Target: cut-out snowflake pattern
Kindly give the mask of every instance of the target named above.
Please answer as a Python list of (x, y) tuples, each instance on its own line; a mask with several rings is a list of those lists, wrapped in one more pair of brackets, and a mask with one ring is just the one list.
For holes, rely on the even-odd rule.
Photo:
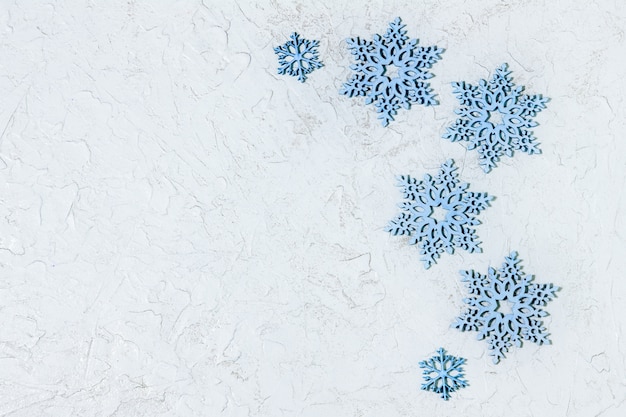
[(431, 391), (441, 395), (444, 400), (449, 400), (451, 393), (456, 391), (460, 388), (466, 387), (468, 384), (464, 377), (463, 365), (465, 364), (466, 359), (448, 355), (444, 349), (441, 348), (437, 350), (437, 355), (419, 363), (420, 368), (423, 368), (423, 377), (425, 382), (421, 388), (422, 390)]
[(541, 345), (551, 343), (541, 318), (549, 314), (542, 308), (554, 299), (559, 288), (551, 284), (533, 284), (534, 276), (526, 276), (522, 270), (517, 252), (512, 252), (505, 260), (500, 269), (489, 268), (487, 276), (471, 270), (461, 271), (462, 281), (466, 283), (471, 297), (464, 300), (468, 307), (452, 326), (463, 331), (478, 331), (478, 340), (487, 339), (491, 356), (496, 365), (513, 344), (520, 348), (524, 339)]
[(485, 210), (493, 198), (486, 193), (468, 192), (469, 184), (460, 182), (454, 161), (450, 159), (442, 164), (436, 177), (427, 174), (419, 181), (407, 175), (398, 176), (398, 186), (401, 187), (405, 200), (398, 206), (403, 210), (394, 220), (390, 221), (385, 230), (393, 235), (408, 235), (410, 244), (419, 244), (423, 264), (427, 270), (444, 251), (453, 254), (455, 247), (471, 252), (482, 252), (474, 226), (482, 223), (475, 217)]
[(439, 60), (444, 50), (436, 46), (418, 47), (418, 39), (410, 40), (400, 18), (396, 18), (390, 25), (384, 36), (376, 34), (371, 41), (358, 38), (351, 38), (347, 40), (348, 47), (357, 62), (350, 67), (356, 72), (343, 86), (339, 93), (352, 97), (365, 96), (365, 104), (374, 103), (383, 126), (387, 126), (401, 107), (408, 109), (414, 103), (428, 106), (438, 104), (429, 83), (423, 81), (434, 77), (428, 70)]
[(545, 108), (549, 99), (539, 95), (523, 95), (524, 87), (514, 85), (507, 63), (497, 68), (490, 82), (481, 79), (478, 86), (473, 86), (464, 82), (453, 82), (454, 93), (462, 106), (454, 112), (460, 116), (453, 125), (449, 127), (443, 137), (452, 141), (467, 141), (469, 150), (478, 149), (480, 165), (487, 174), (496, 166), (502, 155), (512, 157), (515, 149), (531, 155), (541, 153), (535, 138), (530, 129), (538, 125), (532, 118)]
[(285, 74), (298, 77), (299, 82), (305, 82), (307, 78), (306, 76), (316, 69), (321, 68), (323, 65), (319, 59), (319, 55), (317, 49), (319, 45), (319, 41), (315, 40), (308, 40), (300, 37), (298, 33), (295, 32), (291, 34), (291, 39), (284, 44), (273, 49), (278, 56), (279, 63), (278, 74), (282, 75)]

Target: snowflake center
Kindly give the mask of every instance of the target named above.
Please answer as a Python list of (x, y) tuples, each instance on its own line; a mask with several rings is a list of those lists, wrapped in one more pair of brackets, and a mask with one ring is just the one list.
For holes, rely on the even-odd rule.
[(392, 63), (389, 63), (391, 64), (385, 66), (385, 70), (384, 75), (390, 78), (391, 79), (398, 78), (399, 76), (399, 67)]
[(491, 123), (495, 126), (503, 124), (503, 115), (500, 111), (496, 110), (489, 112), (489, 114), (488, 121)]
[(438, 223), (444, 222), (446, 220), (447, 212), (449, 212), (445, 209), (440, 205), (438, 206), (431, 207), (433, 213), (429, 216)]
[(514, 314), (513, 313), (513, 309), (514, 303), (510, 302), (510, 301), (505, 299), (505, 300), (498, 301), (498, 306), (496, 310), (498, 312), (499, 312), (505, 316)]

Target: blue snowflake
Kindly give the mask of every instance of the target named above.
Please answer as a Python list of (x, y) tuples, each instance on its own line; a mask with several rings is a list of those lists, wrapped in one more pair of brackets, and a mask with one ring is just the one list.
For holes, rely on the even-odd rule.
[(487, 339), (491, 355), (494, 363), (498, 363), (514, 342), (517, 347), (522, 346), (522, 339), (531, 341), (540, 345), (551, 343), (541, 318), (549, 315), (542, 308), (555, 298), (559, 288), (551, 284), (532, 284), (534, 276), (526, 276), (522, 271), (517, 252), (512, 252), (505, 260), (500, 269), (489, 268), (487, 276), (474, 271), (461, 271), (462, 281), (466, 282), (471, 297), (464, 300), (468, 307), (452, 326), (463, 331), (478, 331), (478, 340)]
[(482, 210), (486, 209), (493, 198), (485, 193), (468, 192), (469, 183), (460, 183), (454, 161), (450, 159), (443, 164), (435, 177), (427, 174), (419, 181), (407, 175), (399, 176), (397, 185), (402, 188), (405, 200), (399, 206), (403, 212), (390, 222), (385, 230), (395, 235), (409, 235), (411, 244), (419, 244), (422, 261), (426, 269), (430, 267), (443, 252), (454, 253), (455, 246), (470, 252), (481, 252), (477, 238), (476, 231), (473, 227), (481, 223), (476, 217)]
[(291, 36), (291, 40), (280, 46), (273, 48), (278, 57), (279, 63), (278, 74), (282, 75), (287, 74), (293, 76), (297, 76), (300, 82), (306, 82), (306, 76), (316, 69), (321, 68), (323, 65), (319, 59), (317, 48), (320, 41), (314, 40), (301, 39), (299, 34), (295, 32)]
[(468, 150), (476, 149), (480, 155), (479, 163), (485, 172), (490, 172), (496, 165), (502, 155), (513, 156), (514, 150), (518, 150), (531, 154), (541, 153), (535, 138), (529, 129), (539, 125), (531, 119), (545, 108), (549, 99), (539, 95), (526, 95), (522, 93), (524, 87), (514, 86), (507, 63), (498, 68), (490, 81), (481, 79), (477, 87), (461, 82), (452, 83), (455, 93), (462, 107), (454, 112), (461, 117), (447, 130), (443, 137), (452, 141), (469, 141)]
[(459, 389), (467, 386), (468, 384), (464, 377), (463, 365), (465, 364), (466, 359), (453, 356), (447, 355), (444, 349), (440, 348), (437, 352), (439, 354), (419, 363), (420, 368), (424, 368), (423, 375), (425, 382), (421, 388), (422, 390), (431, 391), (441, 395), (444, 400), (449, 400), (451, 393)]
[(374, 103), (383, 126), (387, 126), (401, 107), (408, 109), (412, 103), (427, 105), (438, 104), (428, 82), (422, 82), (433, 77), (428, 71), (441, 57), (442, 49), (435, 46), (425, 47), (417, 47), (418, 39), (409, 40), (400, 18), (396, 18), (390, 25), (384, 36), (375, 35), (372, 42), (358, 38), (351, 38), (347, 40), (348, 47), (357, 62), (350, 67), (356, 72), (339, 92), (350, 97), (364, 96), (366, 104)]

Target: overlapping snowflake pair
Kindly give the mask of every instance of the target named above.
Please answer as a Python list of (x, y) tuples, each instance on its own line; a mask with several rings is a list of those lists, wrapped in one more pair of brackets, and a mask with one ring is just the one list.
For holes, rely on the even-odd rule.
[[(548, 99), (540, 95), (523, 95), (524, 88), (514, 84), (507, 64), (502, 64), (489, 81), (481, 79), (477, 86), (462, 82), (453, 82), (454, 93), (462, 106), (455, 111), (459, 117), (442, 137), (453, 142), (462, 141), (468, 142), (467, 148), (479, 152), (479, 163), (485, 172), (490, 172), (503, 155), (511, 157), (516, 150), (530, 154), (540, 153), (537, 142), (530, 129), (538, 125), (532, 118), (546, 107)], [(384, 35), (375, 34), (372, 41), (356, 37), (347, 40), (348, 47), (356, 61), (351, 67), (354, 73), (339, 93), (352, 97), (364, 97), (365, 103), (374, 105), (383, 126), (387, 126), (401, 108), (409, 109), (413, 103), (430, 106), (438, 103), (428, 80), (434, 76), (429, 71), (440, 58), (444, 50), (436, 46), (418, 46), (418, 40), (409, 38), (400, 18), (395, 18)], [(319, 42), (303, 39), (296, 33), (292, 33), (290, 41), (276, 48), (280, 66), (277, 73), (295, 76), (303, 83), (309, 73), (322, 66), (317, 49)]]

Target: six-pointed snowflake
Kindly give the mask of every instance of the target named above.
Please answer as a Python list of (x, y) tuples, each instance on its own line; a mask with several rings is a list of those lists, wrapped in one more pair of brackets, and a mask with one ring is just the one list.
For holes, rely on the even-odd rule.
[(410, 40), (400, 18), (396, 18), (390, 25), (384, 36), (375, 35), (372, 42), (358, 38), (351, 38), (347, 40), (348, 47), (357, 62), (350, 68), (356, 72), (343, 86), (339, 93), (352, 97), (364, 95), (366, 104), (374, 103), (383, 126), (387, 126), (389, 122), (401, 107), (408, 109), (412, 103), (422, 104), (427, 106), (437, 104), (429, 84), (423, 81), (432, 78), (432, 74), (427, 71), (441, 58), (442, 49), (435, 46), (425, 47), (417, 47), (418, 39)]
[(500, 269), (489, 268), (487, 276), (474, 271), (461, 271), (462, 281), (466, 282), (471, 297), (464, 300), (468, 307), (464, 314), (459, 317), (453, 326), (463, 331), (478, 331), (478, 340), (487, 339), (493, 362), (497, 364), (513, 344), (520, 348), (522, 344), (522, 339), (531, 341), (540, 345), (551, 343), (541, 318), (549, 315), (542, 308), (555, 298), (559, 288), (551, 284), (532, 284), (534, 276), (526, 276), (522, 271), (517, 252), (512, 252), (505, 260)]
[(317, 48), (320, 41), (314, 40), (301, 39), (299, 34), (295, 32), (291, 36), (291, 40), (280, 46), (273, 48), (278, 57), (279, 63), (278, 74), (287, 74), (293, 76), (297, 76), (300, 82), (305, 82), (307, 73), (308, 75), (314, 70), (322, 67), (323, 65), (319, 59)]
[(518, 150), (531, 154), (540, 153), (536, 139), (529, 129), (538, 125), (532, 119), (537, 113), (546, 108), (547, 99), (540, 95), (527, 95), (523, 94), (524, 87), (515, 86), (506, 63), (498, 68), (490, 81), (481, 79), (478, 86), (473, 86), (464, 82), (453, 82), (454, 91), (461, 104), (461, 108), (455, 111), (460, 117), (447, 131), (443, 137), (452, 141), (469, 141), (468, 150), (476, 149), (480, 155), (479, 163), (485, 172), (490, 172), (496, 165), (502, 155), (513, 156), (514, 150)]
[(468, 192), (469, 183), (460, 183), (453, 159), (443, 163), (436, 177), (427, 174), (419, 181), (407, 175), (399, 176), (397, 185), (401, 188), (406, 200), (399, 205), (403, 212), (390, 222), (385, 230), (395, 235), (409, 235), (411, 244), (419, 244), (422, 261), (426, 269), (430, 267), (443, 252), (453, 253), (456, 247), (472, 252), (481, 252), (477, 238), (476, 231), (473, 227), (481, 223), (476, 217), (482, 210), (486, 209), (493, 198), (485, 193)]
[(439, 354), (419, 363), (420, 368), (424, 368), (423, 375), (425, 382), (421, 388), (422, 390), (431, 391), (441, 395), (444, 400), (450, 399), (450, 394), (460, 388), (466, 387), (468, 384), (464, 377), (463, 366), (467, 360), (446, 354), (445, 349), (441, 348), (436, 352)]

